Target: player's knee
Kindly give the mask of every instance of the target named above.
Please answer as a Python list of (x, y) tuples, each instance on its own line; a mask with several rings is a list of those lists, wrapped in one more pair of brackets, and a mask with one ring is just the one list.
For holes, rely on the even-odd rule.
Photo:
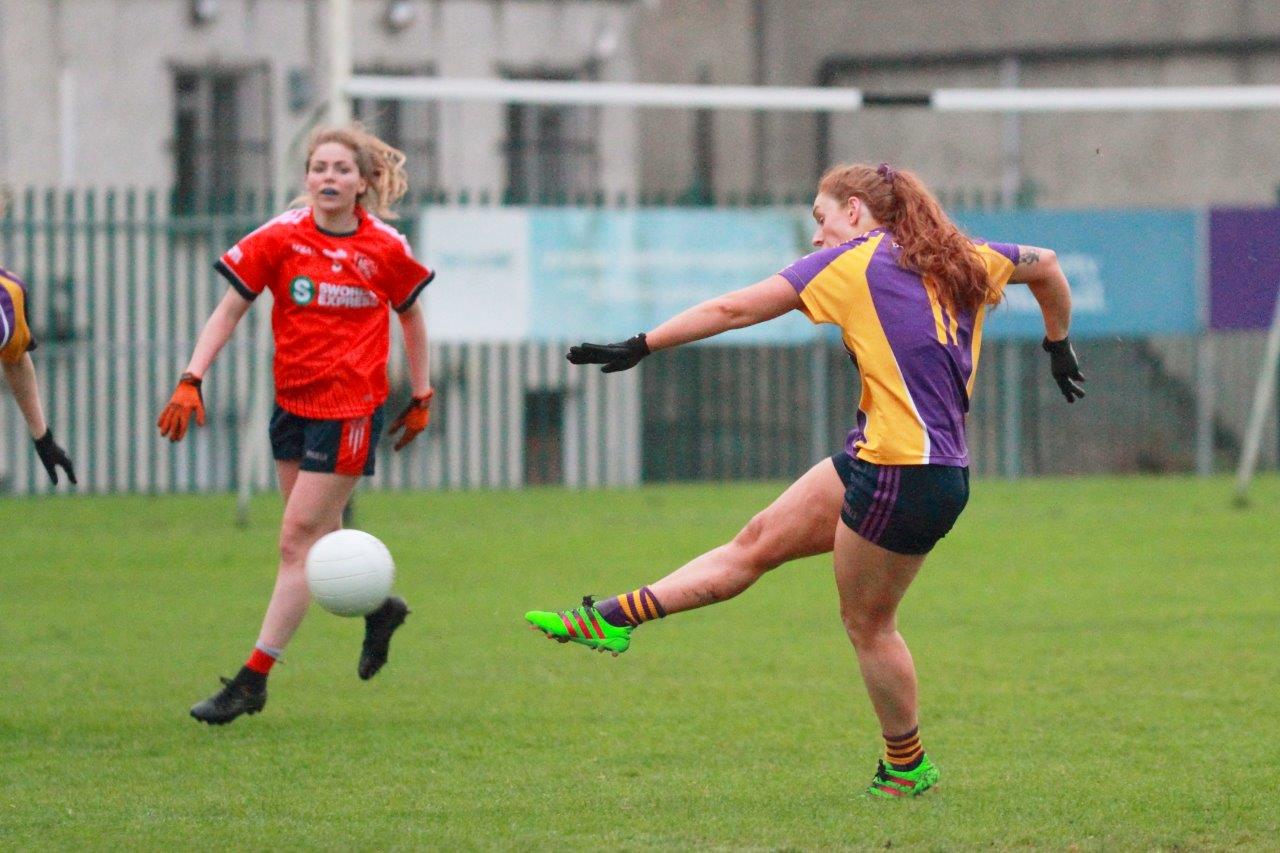
[(282, 527), (280, 538), (280, 553), (282, 562), (289, 564), (300, 564), (305, 560), (306, 554), (314, 542), (327, 532), (325, 526), (319, 523), (306, 520), (287, 520)]
[(777, 563), (771, 561), (769, 541), (769, 533), (767, 521), (762, 514), (753, 517), (731, 542), (731, 547), (737, 552), (742, 563), (755, 571), (763, 572), (775, 567)]
[(893, 612), (867, 607), (863, 604), (841, 605), (841, 616), (846, 632), (856, 648), (868, 648), (887, 634), (891, 634), (896, 630)]

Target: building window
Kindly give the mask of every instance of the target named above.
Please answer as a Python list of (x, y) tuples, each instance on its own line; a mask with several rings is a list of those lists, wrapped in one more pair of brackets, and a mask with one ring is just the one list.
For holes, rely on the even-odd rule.
[(269, 189), (271, 180), (270, 147), (268, 141), (269, 115), (268, 74), (264, 68), (183, 68), (174, 71), (174, 212), (188, 214), (226, 209), (234, 205), (238, 195), (248, 192), (264, 193)]
[[(507, 161), (507, 199), (515, 203), (554, 203), (599, 190), (599, 158), (598, 147), (600, 112), (598, 107), (527, 104), (509, 104), (506, 108), (506, 139), (504, 147)], [(515, 79), (556, 80), (582, 80), (592, 76), (584, 72), (542, 71), (506, 75)]]
[[(406, 166), (413, 191), (436, 190), (439, 182), (438, 159), (438, 141), (439, 119), (438, 102), (432, 101), (368, 98), (355, 98), (352, 103), (352, 115), (371, 132), (406, 155)], [(385, 76), (434, 76), (434, 69), (387, 68), (379, 66), (358, 68), (355, 73)]]

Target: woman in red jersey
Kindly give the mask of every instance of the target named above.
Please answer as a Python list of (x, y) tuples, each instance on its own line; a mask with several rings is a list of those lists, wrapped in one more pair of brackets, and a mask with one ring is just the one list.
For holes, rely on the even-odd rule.
[[(158, 423), (161, 433), (176, 443), (185, 436), (192, 415), (201, 426), (205, 418), (201, 390), (202, 378), (255, 298), (265, 289), (271, 290), (276, 406), (270, 425), (271, 444), (285, 505), (279, 540), (280, 554), (277, 578), (255, 647), (244, 666), (219, 692), (191, 708), (192, 717), (218, 725), (265, 707), (267, 676), (304, 617), (310, 601), (304, 574), (304, 559), (315, 540), (341, 526), (341, 514), (361, 475), (371, 476), (388, 386), (386, 367), (389, 351), (388, 306), (396, 311), (402, 329), (413, 392), (413, 400), (390, 429), (403, 431), (394, 449), (400, 450), (428, 425), (431, 396), (426, 325), (417, 298), (435, 274), (412, 257), (406, 238), (372, 213), (385, 217), (407, 189), (403, 154), (356, 126), (316, 131), (307, 150), (304, 205), (282, 213), (238, 242), (215, 265), (231, 286), (200, 333), (192, 357)], [(391, 636), (409, 611), (403, 599), (391, 597), (366, 618), (365, 637), (357, 671), (361, 679), (371, 678), (386, 661)]]

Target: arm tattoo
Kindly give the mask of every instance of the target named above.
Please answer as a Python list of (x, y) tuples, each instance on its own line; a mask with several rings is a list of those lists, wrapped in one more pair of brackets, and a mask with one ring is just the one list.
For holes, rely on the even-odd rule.
[(1020, 246), (1018, 266), (1029, 266), (1038, 262), (1041, 257), (1039, 248), (1034, 247)]

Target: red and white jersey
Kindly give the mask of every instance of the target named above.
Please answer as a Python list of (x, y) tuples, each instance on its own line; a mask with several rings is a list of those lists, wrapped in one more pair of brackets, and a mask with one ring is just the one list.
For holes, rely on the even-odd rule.
[(344, 419), (368, 415), (384, 402), (388, 394), (386, 367), (389, 351), (388, 307), (407, 311), (435, 274), (413, 258), (404, 235), (357, 206), (358, 227), (352, 234), (338, 235), (319, 229), (309, 208), (291, 209), (246, 236), (222, 256), (214, 266), (244, 298), (252, 300), (266, 288), (273, 294), (272, 325), (275, 343), (274, 372), (277, 402), (283, 409), (299, 416), (318, 419)]

